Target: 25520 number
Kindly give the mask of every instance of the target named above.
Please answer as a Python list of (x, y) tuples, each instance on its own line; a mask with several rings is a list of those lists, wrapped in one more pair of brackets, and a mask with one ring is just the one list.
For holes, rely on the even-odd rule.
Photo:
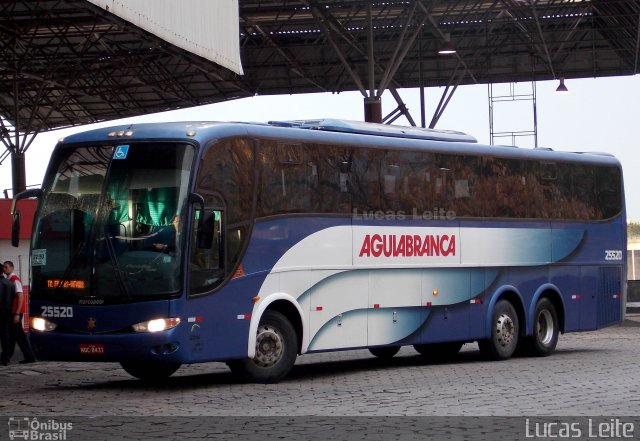
[(41, 315), (43, 317), (73, 318), (73, 307), (49, 306), (42, 306)]

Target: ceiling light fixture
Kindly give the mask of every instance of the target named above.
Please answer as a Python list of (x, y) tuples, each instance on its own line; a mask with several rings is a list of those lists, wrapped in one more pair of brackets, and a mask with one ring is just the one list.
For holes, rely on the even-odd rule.
[(438, 54), (443, 55), (447, 55), (454, 54), (457, 52), (455, 48), (452, 44), (450, 40), (450, 35), (451, 34), (448, 33), (444, 34), (444, 42), (440, 49), (438, 50)]
[(560, 78), (560, 83), (556, 90), (557, 93), (568, 93), (568, 89), (565, 84), (564, 80), (564, 76)]

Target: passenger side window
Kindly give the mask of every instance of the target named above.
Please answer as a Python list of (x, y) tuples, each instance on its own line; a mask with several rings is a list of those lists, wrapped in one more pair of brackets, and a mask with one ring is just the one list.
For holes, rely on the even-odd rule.
[(197, 180), (196, 191), (205, 198), (205, 207), (224, 207), (224, 231), (221, 232), (225, 239), (225, 262), (227, 271), (231, 272), (241, 258), (241, 254), (247, 242), (250, 229), (253, 203), (254, 165), (253, 141), (248, 139), (231, 139), (221, 141), (210, 147), (204, 156)]

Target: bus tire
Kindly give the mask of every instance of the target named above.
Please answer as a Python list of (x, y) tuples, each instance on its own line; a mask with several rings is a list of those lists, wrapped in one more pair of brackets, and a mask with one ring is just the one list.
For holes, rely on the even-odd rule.
[(276, 311), (267, 310), (261, 318), (256, 337), (256, 353), (253, 359), (234, 360), (227, 363), (232, 372), (240, 376), (246, 381), (258, 383), (275, 383), (280, 381), (289, 373), (295, 362), (297, 355), (297, 345), (298, 339), (294, 327), (284, 315)]
[(513, 354), (518, 344), (519, 328), (519, 323), (516, 311), (512, 304), (506, 300), (499, 300), (495, 305), (492, 315), (491, 324), (491, 337), (487, 339), (479, 340), (478, 344), (480, 351), (484, 357), (490, 360), (504, 360), (510, 358)]
[(414, 348), (419, 354), (428, 359), (435, 360), (446, 360), (454, 358), (463, 346), (464, 342), (443, 342), (445, 343), (421, 344), (414, 345)]
[(143, 362), (138, 361), (124, 361), (120, 363), (123, 369), (130, 375), (144, 381), (151, 382), (155, 382), (163, 380), (169, 377), (181, 367), (180, 363)]
[(555, 349), (559, 338), (559, 321), (555, 307), (549, 299), (543, 298), (538, 301), (535, 311), (533, 321), (534, 325), (533, 336), (527, 338), (523, 341), (524, 345), (523, 350), (526, 355), (543, 357), (551, 355)]
[(376, 357), (380, 359), (390, 359), (394, 357), (400, 350), (400, 346), (388, 346), (384, 347), (377, 347), (369, 348), (370, 353)]

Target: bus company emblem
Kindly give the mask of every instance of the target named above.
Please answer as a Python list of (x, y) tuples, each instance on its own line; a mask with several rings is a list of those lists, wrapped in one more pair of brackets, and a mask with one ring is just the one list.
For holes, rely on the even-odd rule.
[(359, 256), (362, 257), (380, 257), (384, 255), (386, 257), (410, 257), (455, 256), (456, 252), (456, 235), (404, 235), (382, 234), (367, 234), (364, 239)]
[(96, 319), (92, 317), (90, 317), (87, 321), (87, 328), (91, 330), (95, 329), (96, 325)]

